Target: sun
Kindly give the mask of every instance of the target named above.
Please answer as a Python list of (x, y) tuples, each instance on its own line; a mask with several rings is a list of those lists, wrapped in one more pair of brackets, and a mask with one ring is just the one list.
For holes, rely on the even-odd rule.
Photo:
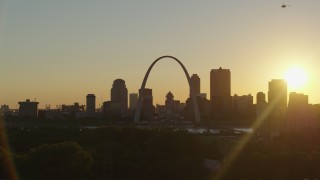
[(308, 78), (307, 77), (307, 73), (303, 68), (297, 67), (292, 67), (288, 69), (285, 74), (285, 80), (286, 80), (288, 84), (288, 88), (292, 90), (297, 90), (303, 88), (303, 87), (306, 83)]

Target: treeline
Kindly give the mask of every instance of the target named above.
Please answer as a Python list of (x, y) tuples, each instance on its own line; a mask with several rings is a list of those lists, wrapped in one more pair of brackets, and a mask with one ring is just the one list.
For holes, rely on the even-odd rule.
[[(63, 129), (49, 128), (27, 129), (23, 130), (17, 129), (9, 129), (7, 133), (15, 163), (17, 171), (21, 179), (205, 179), (210, 175), (210, 171), (203, 168), (203, 162), (205, 158), (216, 159), (221, 159), (222, 155), (214, 142), (203, 140), (203, 136), (190, 134), (184, 131), (175, 131), (171, 129), (156, 129), (120, 128), (113, 128), (85, 129)], [(1, 172), (2, 179), (6, 177)]]
[[(66, 129), (58, 128), (14, 129), (7, 129), (7, 135), (11, 149), (10, 149), (18, 175), (22, 179), (131, 179), (218, 179), (306, 179), (320, 179), (320, 134), (311, 134), (305, 135), (290, 133), (285, 133), (268, 141), (258, 141), (251, 139), (247, 144), (242, 142), (247, 135), (243, 134), (237, 137), (205, 135), (197, 134), (191, 134), (185, 131), (178, 131), (169, 128), (151, 129), (143, 129), (132, 127), (106, 127), (108, 128), (88, 129), (70, 128)], [(204, 159), (220, 160), (221, 168), (212, 172), (204, 167)], [(6, 175), (3, 152), (0, 157), (1, 164), (0, 171), (0, 178), (5, 179)], [(226, 141), (231, 142), (228, 146)]]
[[(292, 132), (285, 132), (280, 135), (275, 137), (269, 141), (252, 141), (244, 147), (237, 157), (227, 169), (228, 172), (224, 174), (223, 179), (253, 179), (251, 180), (264, 179), (270, 180), (277, 179), (288, 179), (292, 180), (311, 179), (320, 179), (320, 134), (316, 133), (304, 134)], [(227, 156), (225, 161), (228, 162), (232, 153), (233, 153), (237, 150), (234, 150)]]
[(304, 179), (319, 179), (320, 175), (320, 151), (316, 151), (311, 153), (301, 152), (286, 152), (278, 153), (280, 152), (266, 154), (260, 153), (253, 153), (241, 156), (237, 160), (232, 166), (229, 171), (224, 177), (226, 179), (250, 179), (254, 180), (263, 179), (271, 179), (269, 180), (278, 179), (303, 180)]

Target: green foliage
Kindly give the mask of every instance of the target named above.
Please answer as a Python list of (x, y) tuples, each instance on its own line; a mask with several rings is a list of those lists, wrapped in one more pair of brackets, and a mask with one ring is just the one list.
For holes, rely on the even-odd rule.
[(201, 135), (190, 134), (185, 131), (176, 131), (170, 128), (150, 129), (141, 129), (133, 127), (106, 127), (108, 128), (88, 129), (70, 128), (66, 129), (52, 128), (24, 129), (9, 129), (8, 134), (13, 153), (15, 154), (15, 159), (21, 179), (126, 179), (203, 179), (211, 173), (202, 167), (204, 158), (222, 159), (222, 156), (217, 146), (212, 140), (206, 139)]
[(269, 142), (261, 142), (251, 141), (238, 156), (225, 175), (224, 179), (298, 179), (319, 179), (320, 175), (319, 171), (320, 167), (320, 152), (318, 148), (319, 146), (319, 136), (310, 137), (310, 135), (298, 136), (295, 134), (290, 134), (284, 133)]
[[(105, 127), (107, 128), (89, 129), (70, 128), (64, 129), (58, 128), (20, 129), (11, 129), (7, 131), (11, 147), (21, 179), (140, 179), (207, 179), (214, 176), (215, 172), (210, 172), (204, 168), (203, 162), (206, 158), (219, 160), (228, 159), (228, 154), (233, 151), (233, 146), (238, 143), (242, 136), (232, 138), (216, 137), (211, 135), (191, 134), (185, 131), (178, 131), (169, 128), (149, 129), (143, 129), (132, 127)], [(269, 142), (260, 142), (252, 141), (245, 146), (224, 175), (222, 179), (301, 179), (306, 178), (315, 179), (320, 177), (320, 152), (318, 139), (316, 138), (306, 140), (307, 137), (298, 137), (288, 134), (283, 134)]]
[(60, 142), (62, 143), (50, 144), (44, 144), (38, 147), (32, 149), (25, 154), (17, 157), (17, 164), (19, 168), (21, 177), (24, 179), (77, 179), (84, 175), (89, 169), (93, 162), (93, 160), (90, 154), (82, 149), (77, 143), (73, 142)]

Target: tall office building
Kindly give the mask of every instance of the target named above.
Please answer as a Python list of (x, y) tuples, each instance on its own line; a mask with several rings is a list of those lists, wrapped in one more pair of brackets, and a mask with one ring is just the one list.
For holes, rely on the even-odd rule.
[(111, 101), (114, 105), (116, 103), (118, 104), (120, 109), (120, 113), (123, 114), (127, 111), (128, 107), (128, 91), (125, 84), (125, 81), (121, 79), (116, 79), (115, 81), (114, 79), (113, 85), (111, 91)]
[(285, 126), (286, 125), (285, 120), (285, 115), (287, 107), (287, 83), (282, 79), (274, 79), (269, 82), (268, 100), (268, 104), (270, 111), (270, 131), (274, 132), (278, 132), (282, 130)]
[(138, 94), (136, 93), (131, 93), (130, 92), (129, 97), (130, 103), (129, 101), (130, 105), (129, 103), (129, 108), (130, 110), (134, 110), (136, 107), (138, 99)]
[(197, 74), (193, 74), (191, 77), (191, 80), (192, 84), (195, 94), (196, 95), (200, 94), (200, 79), (198, 75)]
[(142, 103), (143, 101), (143, 107), (148, 106), (154, 105), (153, 104), (153, 100), (152, 89), (145, 88), (144, 90), (140, 89), (139, 90), (139, 96), (142, 96), (143, 100)]
[(96, 103), (96, 98), (94, 94), (88, 94), (86, 97), (86, 112), (87, 114), (91, 114), (95, 113)]
[(310, 132), (313, 128), (317, 127), (315, 117), (312, 112), (310, 107), (311, 107), (308, 102), (308, 95), (305, 95), (301, 93), (291, 92), (289, 95), (288, 109), (286, 119), (287, 117), (287, 124), (288, 130), (292, 130), (298, 132), (303, 132), (301, 131)]
[(153, 100), (152, 89), (148, 89), (147, 88), (143, 89), (139, 89), (139, 96), (143, 97), (142, 98), (142, 110), (141, 115), (142, 113), (142, 119), (147, 120), (149, 120), (153, 118), (155, 113), (155, 107), (153, 105)]
[(230, 112), (232, 107), (231, 86), (231, 73), (229, 69), (222, 69), (221, 67), (218, 69), (212, 69), (210, 75), (210, 98), (212, 111), (213, 115), (218, 115), (216, 114), (225, 115), (230, 114)]
[(274, 79), (269, 82), (268, 101), (269, 105), (271, 105), (273, 110), (272, 112), (276, 114), (282, 114), (286, 111), (287, 105), (287, 83), (282, 79)]
[(256, 120), (258, 125), (255, 133), (258, 138), (264, 139), (268, 139), (270, 134), (269, 133), (269, 113), (267, 107), (266, 97), (265, 93), (261, 92), (258, 92), (256, 96), (257, 103), (256, 104)]

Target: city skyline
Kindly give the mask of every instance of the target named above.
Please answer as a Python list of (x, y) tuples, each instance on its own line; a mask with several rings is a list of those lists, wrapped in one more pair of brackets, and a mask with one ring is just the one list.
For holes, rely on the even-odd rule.
[[(320, 75), (318, 68), (320, 64), (320, 34), (320, 23), (317, 18), (320, 14), (318, 10), (320, 1), (289, 2), (291, 6), (284, 9), (280, 7), (283, 2), (275, 1), (264, 2), (242, 1), (196, 3), (191, 1), (186, 1), (182, 4), (177, 2), (135, 2), (67, 1), (44, 2), (34, 0), (28, 1), (0, 1), (0, 104), (7, 104), (12, 108), (17, 108), (19, 100), (36, 99), (40, 102), (39, 106), (43, 107), (47, 104), (54, 105), (79, 103), (85, 104), (85, 96), (89, 93), (95, 94), (97, 105), (111, 99), (110, 92), (113, 80), (120, 78), (125, 80), (129, 93), (137, 93), (149, 65), (157, 58), (163, 55), (171, 55), (179, 58), (191, 74), (198, 74), (201, 80), (201, 91), (209, 97), (210, 87), (210, 70), (222, 67), (231, 70), (231, 96), (252, 94), (255, 98), (257, 92), (268, 93), (268, 82), (272, 79), (284, 79), (287, 69), (296, 66), (303, 68), (308, 74), (308, 84), (297, 89), (291, 89), (288, 83), (288, 94), (293, 91), (308, 95), (310, 104), (320, 103), (320, 85), (317, 79)], [(183, 72), (175, 62), (165, 61), (160, 63), (154, 68), (146, 87), (153, 89), (154, 104), (164, 104), (166, 92), (170, 91), (175, 95), (175, 99), (186, 100), (190, 93)]]
[[(287, 87), (287, 83), (285, 79), (271, 79), (268, 83), (269, 85), (267, 93), (260, 91), (255, 94), (244, 94), (239, 96), (250, 96), (254, 97), (255, 101), (254, 104), (257, 104), (259, 100), (258, 100), (256, 96), (261, 96), (261, 92), (265, 95), (270, 93), (270, 83), (275, 82), (283, 82)], [(96, 102), (93, 104), (97, 105), (98, 104), (97, 108), (102, 108), (104, 102), (116, 102), (118, 101), (112, 99), (112, 96), (113, 92), (116, 93), (122, 93), (121, 91), (117, 91), (113, 90), (115, 88), (113, 87), (112, 87), (110, 91), (111, 94), (110, 99), (103, 100), (100, 105), (100, 102)], [(296, 94), (302, 94), (308, 97), (309, 97), (309, 95), (302, 92), (292, 91), (288, 91), (286, 86), (285, 93), (287, 94), (282, 98), (285, 98), (286, 106), (288, 106), (289, 102), (289, 97), (291, 93)], [(131, 106), (133, 106), (132, 102), (127, 100), (131, 99), (131, 95), (136, 95), (138, 97), (139, 94), (141, 89), (139, 89), (138, 93), (132, 92), (126, 92), (127, 103), (127, 109), (130, 109)], [(84, 103), (78, 103), (82, 101), (77, 101), (70, 103), (84, 104), (88, 104), (88, 96), (93, 96), (95, 99), (95, 94), (88, 94), (85, 96), (85, 100), (86, 99)], [(51, 104), (44, 103), (42, 108), (40, 105), (40, 109), (47, 108), (52, 108)], [(122, 81), (120, 82), (124, 84), (124, 88), (125, 86), (125, 80), (118, 78), (113, 81), (113, 86), (115, 82)], [(165, 105), (166, 100), (168, 95), (168, 92), (164, 97), (164, 99), (165, 99), (163, 104), (159, 103), (153, 103), (153, 105)], [(234, 101), (231, 99), (240, 95), (235, 93), (235, 94), (231, 95), (230, 97), (230, 101)], [(27, 101), (34, 102), (41, 104), (37, 99), (31, 100), (27, 98)], [(270, 99), (273, 96), (268, 95), (264, 97), (269, 99), (266, 103), (272, 102)], [(205, 97), (207, 97), (207, 93), (196, 93), (197, 96), (205, 95)], [(62, 105), (66, 105), (69, 103), (61, 103), (55, 106), (59, 107)], [(189, 97), (188, 97), (184, 100), (183, 98), (182, 101), (183, 103), (186, 102)], [(152, 92), (152, 89), (148, 88), (144, 89)], [(221, 67), (218, 69), (212, 69), (211, 72), (217, 70), (221, 69)], [(196, 76), (201, 80), (197, 75), (198, 74), (193, 74), (193, 76)], [(229, 69), (222, 69), (230, 72)], [(215, 99), (217, 98), (212, 98), (212, 97), (207, 100)], [(278, 93), (276, 90), (274, 93)], [(282, 93), (282, 90), (278, 92)], [(132, 100), (135, 102), (136, 104), (136, 100)], [(17, 102), (18, 105), (21, 102)], [(93, 106), (92, 102), (90, 106)], [(309, 103), (309, 104), (313, 104), (314, 103)], [(320, 103), (315, 103), (316, 104), (320, 104)], [(5, 105), (9, 105), (7, 104), (2, 104)], [(169, 93), (171, 93), (170, 89)], [(197, 84), (200, 85), (201, 83)], [(180, 100), (182, 99), (177, 99)], [(18, 108), (13, 108), (16, 109)]]

